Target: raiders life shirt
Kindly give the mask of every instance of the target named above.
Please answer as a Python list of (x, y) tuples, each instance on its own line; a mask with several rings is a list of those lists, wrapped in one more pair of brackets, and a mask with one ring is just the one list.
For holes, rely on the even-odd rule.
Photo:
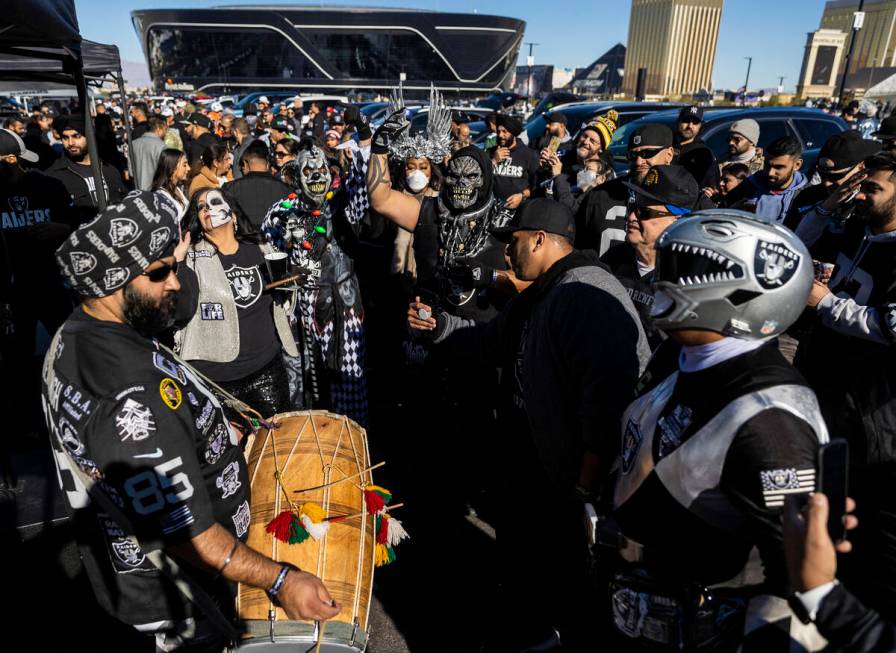
[[(660, 346), (638, 385), (639, 396), (628, 408), (623, 419), (621, 463), (614, 494), (615, 515), (625, 536), (645, 546), (645, 562), (656, 577), (670, 581), (732, 586), (764, 584), (764, 593), (786, 596), (787, 578), (782, 542), (781, 512), (786, 495), (814, 491), (817, 450), (821, 438), (800, 411), (817, 404), (801, 376), (780, 354), (774, 341), (698, 371), (678, 371), (678, 345), (669, 339)], [(786, 408), (760, 402), (757, 412), (744, 421), (745, 412), (726, 414), (704, 431), (704, 427), (742, 396), (787, 385), (799, 399)], [(763, 568), (750, 564), (752, 547), (758, 548)], [(730, 440), (724, 439), (726, 427), (735, 430)]]
[[(240, 349), (236, 359), (224, 363), (199, 360), (188, 361), (201, 372), (213, 380), (227, 382), (242, 379), (263, 369), (280, 353), (281, 345), (273, 317), (273, 301), (271, 295), (263, 292), (264, 284), (261, 268), (265, 263), (261, 248), (251, 243), (241, 243), (237, 251), (230, 255), (217, 253), (236, 305), (239, 324)], [(199, 307), (203, 312), (200, 317), (204, 320), (223, 319), (223, 311), (218, 304), (204, 304)], [(196, 275), (190, 269), (188, 274)]]
[[(494, 196), (500, 200), (505, 200), (512, 195), (519, 193), (526, 189), (534, 190), (537, 183), (537, 174), (539, 166), (539, 156), (536, 151), (517, 140), (508, 157), (499, 163), (494, 164)], [(489, 157), (494, 155), (495, 149), (489, 151)]]
[[(126, 324), (96, 320), (78, 308), (63, 326), (46, 356), (42, 393), (43, 406), (63, 489), (72, 508), (82, 560), (97, 598), (105, 610), (127, 624), (138, 625), (190, 617), (194, 607), (144, 555), (149, 551), (180, 544), (218, 524), (245, 541), (250, 521), (249, 480), (244, 457), (218, 400), (200, 379)], [(129, 519), (135, 532), (130, 533), (87, 494), (73, 464), (97, 483), (91, 493), (102, 491)], [(232, 585), (192, 569), (197, 581), (224, 606), (232, 604)]]

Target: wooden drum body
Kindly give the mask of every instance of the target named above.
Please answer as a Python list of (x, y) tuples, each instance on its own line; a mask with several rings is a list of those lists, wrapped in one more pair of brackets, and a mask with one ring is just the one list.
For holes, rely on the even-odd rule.
[[(247, 545), (275, 560), (291, 563), (319, 577), (342, 609), (335, 618), (322, 624), (320, 633), (313, 622), (291, 621), (282, 609), (276, 607), (273, 621), (269, 620), (270, 601), (263, 590), (240, 584), (237, 602), (238, 613), (246, 623), (248, 635), (240, 647), (257, 651), (306, 650), (295, 646), (304, 643), (312, 651), (321, 639), (320, 650), (329, 653), (363, 651), (366, 647), (375, 553), (375, 516), (366, 511), (363, 488), (372, 482), (366, 433), (359, 425), (345, 417), (324, 411), (304, 411), (279, 414), (272, 419), (280, 428), (259, 430), (246, 450), (251, 488), (251, 521)], [(326, 534), (321, 540), (308, 539), (298, 544), (285, 544), (266, 532), (266, 525), (280, 512), (292, 508), (285, 494), (295, 505), (310, 502), (322, 507), (329, 518), (351, 515), (348, 519), (331, 521)], [(282, 481), (279, 485), (274, 473), (278, 466)], [(298, 494), (294, 491), (318, 487)]]

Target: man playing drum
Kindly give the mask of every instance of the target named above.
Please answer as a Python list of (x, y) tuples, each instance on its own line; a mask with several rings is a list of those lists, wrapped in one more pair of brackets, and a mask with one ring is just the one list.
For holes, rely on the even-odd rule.
[[(177, 266), (187, 247), (174, 248), (178, 237), (177, 210), (158, 194), (137, 191), (74, 232), (57, 251), (57, 264), (83, 300), (54, 338), (44, 365), (43, 404), (64, 490), (72, 507), (84, 566), (100, 604), (113, 616), (156, 638), (156, 650), (220, 650), (228, 638), (226, 622), (232, 618), (236, 581), (267, 590), (272, 602), (280, 605), (291, 619), (325, 620), (340, 610), (318, 577), (272, 560), (243, 545), (249, 526), (249, 480), (242, 451), (218, 399), (200, 377), (161, 348), (152, 335), (171, 325), (178, 289)], [(186, 577), (193, 579), (190, 592), (179, 589)]]

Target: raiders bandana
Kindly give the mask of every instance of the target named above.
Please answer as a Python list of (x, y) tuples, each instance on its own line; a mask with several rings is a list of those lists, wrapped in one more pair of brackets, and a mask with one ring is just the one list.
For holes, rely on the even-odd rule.
[(112, 205), (90, 222), (79, 227), (57, 250), (56, 259), (62, 273), (76, 291), (84, 296), (100, 298), (114, 292), (143, 271), (153, 262), (171, 253), (171, 247), (178, 240), (177, 207), (162, 194), (144, 191), (133, 191), (126, 196), (120, 204)]

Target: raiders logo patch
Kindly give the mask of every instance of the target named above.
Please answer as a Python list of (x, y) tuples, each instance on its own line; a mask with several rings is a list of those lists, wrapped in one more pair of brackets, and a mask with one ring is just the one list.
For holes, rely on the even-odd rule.
[(239, 507), (237, 511), (232, 516), (232, 520), (234, 524), (237, 538), (242, 538), (249, 528), (251, 517), (248, 500), (245, 500)]
[(806, 469), (784, 468), (771, 470), (761, 471), (760, 476), (763, 497), (766, 508), (779, 508), (783, 506), (786, 495), (812, 492), (815, 488), (815, 469), (810, 468)]
[(759, 240), (754, 259), (754, 268), (756, 272), (756, 277), (762, 287), (766, 289), (775, 289), (783, 286), (792, 278), (799, 265), (801, 256), (783, 244)]
[(205, 459), (208, 464), (215, 464), (222, 456), (226, 449), (229, 438), (226, 426), (219, 423), (213, 434), (208, 440), (204, 455)]
[(160, 382), (159, 389), (160, 395), (163, 401), (170, 409), (175, 410), (182, 404), (182, 392), (174, 380), (166, 377)]
[(237, 462), (232, 462), (226, 466), (221, 474), (216, 478), (216, 487), (221, 490), (223, 500), (235, 494), (242, 485), (239, 479), (239, 466)]
[(217, 303), (200, 303), (200, 316), (202, 320), (208, 320), (215, 321), (224, 320), (223, 304)]

